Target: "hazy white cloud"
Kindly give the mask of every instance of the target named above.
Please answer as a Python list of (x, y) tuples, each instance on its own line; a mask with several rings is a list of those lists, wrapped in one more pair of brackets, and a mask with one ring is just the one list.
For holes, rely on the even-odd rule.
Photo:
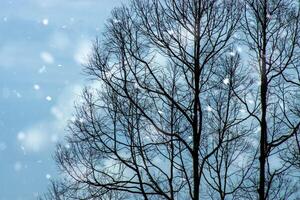
[[(45, 132), (42, 131), (39, 126), (35, 126), (23, 132), (20, 132), (17, 137), (19, 141), (22, 145), (24, 147), (25, 151), (32, 151), (36, 152), (40, 150), (44, 147), (47, 142), (48, 138)], [(43, 125), (40, 126), (43, 127)]]
[(15, 68), (21, 66), (27, 67), (25, 68), (32, 67), (36, 62), (37, 64), (37, 60), (32, 59), (35, 55), (35, 48), (37, 47), (37, 43), (33, 42), (29, 45), (27, 42), (23, 41), (11, 41), (6, 43), (5, 43), (0, 46), (0, 60), (1, 58), (0, 68), (13, 68), (17, 69)]
[(70, 42), (70, 40), (67, 34), (63, 32), (54, 32), (52, 36), (50, 38), (49, 42), (50, 46), (51, 46), (60, 50), (64, 50), (65, 49), (69, 46)]
[(84, 40), (80, 42), (75, 52), (74, 57), (75, 61), (79, 64), (86, 64), (88, 62), (90, 54), (91, 54), (92, 50), (92, 46), (91, 41)]
[[(51, 119), (49, 120), (43, 120), (21, 131), (17, 135), (17, 139), (26, 152), (38, 152), (47, 149), (51, 144), (56, 142), (63, 138), (68, 121), (72, 119), (74, 108), (74, 102), (78, 100), (80, 95), (79, 95), (82, 89), (82, 87), (78, 85), (70, 86), (66, 87), (61, 95), (55, 98), (55, 105), (50, 109)], [(49, 96), (51, 100), (53, 99)]]
[(17, 172), (22, 170), (23, 168), (23, 164), (19, 161), (18, 161), (14, 163), (14, 170), (17, 171)]

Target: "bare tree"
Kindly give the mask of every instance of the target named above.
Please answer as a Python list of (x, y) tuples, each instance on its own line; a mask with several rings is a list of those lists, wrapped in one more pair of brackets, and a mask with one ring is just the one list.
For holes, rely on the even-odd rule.
[[(300, 83), (299, 62), (299, 7), (291, 0), (204, 0), (134, 0), (129, 5), (115, 9), (112, 13), (112, 18), (108, 21), (104, 37), (94, 42), (93, 52), (85, 69), (86, 73), (96, 83), (96, 87), (88, 87), (82, 92), (83, 103), (76, 107), (76, 120), (70, 123), (67, 145), (58, 145), (56, 159), (62, 174), (62, 179), (54, 184), (46, 199), (169, 199), (198, 199), (287, 199), (296, 198), (298, 185), (296, 181), (299, 152), (300, 105), (297, 100)], [(238, 44), (246, 50), (242, 53)]]
[[(59, 145), (56, 158), (61, 169), (71, 180), (64, 181), (63, 189), (73, 198), (86, 199), (98, 198), (107, 192), (114, 191), (129, 194), (132, 198), (153, 199), (200, 199), (200, 195), (205, 189), (205, 181), (201, 182), (207, 161), (218, 152), (222, 145), (242, 136), (237, 134), (229, 136), (231, 128), (244, 121), (237, 116), (237, 107), (226, 106), (225, 103), (238, 100), (231, 98), (233, 92), (222, 104), (220, 109), (209, 107), (211, 89), (218, 87), (217, 93), (224, 89), (219, 84), (228, 85), (225, 90), (231, 92), (234, 84), (233, 77), (219, 74), (220, 57), (233, 57), (228, 51), (240, 17), (240, 6), (237, 1), (215, 0), (201, 1), (196, 0), (182, 1), (162, 1), (154, 0), (148, 1), (138, 0), (131, 3), (130, 7), (124, 7), (114, 10), (112, 19), (107, 26), (107, 31), (102, 42), (95, 42), (93, 54), (86, 69), (87, 73), (101, 83), (101, 89), (94, 91), (86, 90), (83, 95), (85, 103), (77, 108), (77, 121), (70, 125), (71, 134), (68, 138), (69, 148)], [(219, 131), (210, 126), (211, 120), (220, 120)], [(218, 140), (214, 141), (214, 145), (206, 145), (212, 134), (218, 135)], [(216, 113), (211, 115), (206, 113)]]
[[(254, 95), (256, 100), (255, 104), (257, 112), (252, 112), (260, 128), (260, 144), (259, 167), (258, 194), (260, 200), (271, 199), (288, 199), (285, 191), (292, 181), (282, 181), (288, 176), (282, 176), (290, 166), (285, 162), (279, 163), (279, 152), (283, 151), (285, 143), (292, 139), (299, 131), (300, 122), (299, 116), (295, 111), (293, 104), (298, 90), (295, 86), (299, 84), (299, 8), (298, 1), (288, 0), (245, 0), (245, 14), (241, 25), (245, 34), (245, 42), (249, 50), (248, 55), (254, 69), (256, 69), (254, 73), (258, 80), (257, 88), (259, 88)], [(249, 106), (247, 102), (243, 100), (244, 105)]]
[(206, 199), (238, 199), (241, 197), (240, 193), (243, 192), (246, 187), (249, 187), (249, 179), (253, 171), (253, 165), (256, 153), (256, 148), (249, 139), (253, 131), (256, 127), (251, 121), (251, 115), (247, 114), (239, 100), (234, 92), (238, 92), (241, 96), (247, 94), (247, 89), (252, 87), (252, 81), (248, 76), (248, 72), (241, 65), (240, 59), (239, 55), (232, 55), (220, 60), (220, 66), (217, 74), (222, 77), (214, 79), (218, 82), (216, 89), (210, 90), (209, 99), (211, 106), (215, 109), (212, 113), (212, 117), (207, 116), (211, 122), (209, 126), (212, 130), (210, 136), (215, 135), (214, 140), (205, 148), (213, 148), (216, 144), (220, 146), (211, 157), (206, 160), (206, 170), (203, 175), (208, 185), (207, 189), (210, 191)]

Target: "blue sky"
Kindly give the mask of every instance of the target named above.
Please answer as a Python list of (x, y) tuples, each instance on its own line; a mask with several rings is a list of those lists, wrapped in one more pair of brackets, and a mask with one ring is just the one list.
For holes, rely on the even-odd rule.
[(57, 168), (52, 158), (54, 151), (55, 143), (63, 138), (66, 133), (66, 124), (68, 120), (72, 120), (73, 107), (74, 101), (78, 101), (78, 97), (83, 86), (90, 84), (82, 72), (81, 63), (85, 62), (91, 46), (91, 41), (102, 33), (105, 21), (113, 8), (125, 2), (125, 0), (0, 0), (0, 119), (0, 200), (34, 200), (37, 195), (46, 191), (49, 180), (57, 177)]

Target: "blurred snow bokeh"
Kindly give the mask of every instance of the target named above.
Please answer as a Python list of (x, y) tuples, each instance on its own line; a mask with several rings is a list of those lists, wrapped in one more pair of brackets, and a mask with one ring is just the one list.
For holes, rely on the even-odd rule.
[[(50, 109), (51, 119), (41, 121), (36, 123), (31, 126), (24, 129), (17, 134), (17, 138), (20, 144), (20, 145), (24, 147), (26, 151), (32, 152), (36, 152), (47, 149), (51, 146), (51, 142), (55, 143), (63, 138), (68, 121), (71, 120), (72, 115), (74, 110), (74, 102), (78, 101), (82, 88), (82, 87), (78, 85), (74, 85), (66, 88), (57, 99), (54, 105)], [(51, 101), (53, 97), (47, 96), (46, 99), (47, 101)]]

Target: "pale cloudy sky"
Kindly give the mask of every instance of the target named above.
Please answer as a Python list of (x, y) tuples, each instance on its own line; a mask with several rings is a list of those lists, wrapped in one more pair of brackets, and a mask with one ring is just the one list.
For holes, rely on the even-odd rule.
[(36, 195), (46, 191), (49, 180), (57, 176), (57, 169), (52, 159), (55, 143), (64, 136), (67, 120), (72, 120), (73, 104), (78, 98), (83, 85), (91, 84), (83, 74), (80, 63), (84, 62), (90, 49), (91, 42), (102, 33), (105, 21), (114, 7), (126, 2), (128, 0), (0, 0), (0, 7), (0, 200), (31, 200), (36, 199)]

